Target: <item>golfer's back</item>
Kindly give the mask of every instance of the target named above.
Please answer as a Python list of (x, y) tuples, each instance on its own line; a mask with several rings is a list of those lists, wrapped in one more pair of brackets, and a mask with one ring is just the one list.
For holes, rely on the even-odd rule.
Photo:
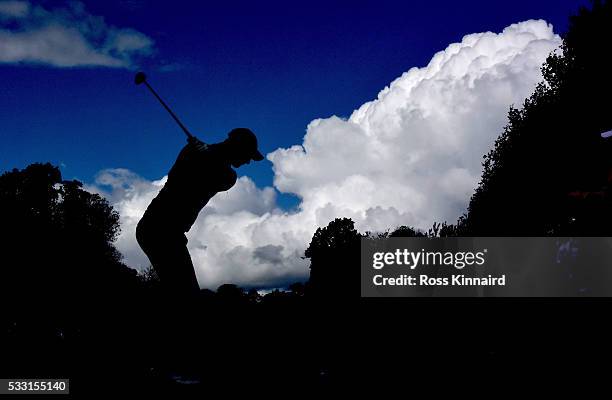
[(180, 152), (175, 163), (169, 172), (167, 181), (157, 196), (148, 207), (143, 218), (149, 218), (171, 228), (179, 229), (183, 232), (187, 232), (195, 221), (200, 211), (216, 193), (230, 189), (236, 182), (237, 177), (235, 172), (224, 158), (217, 145), (208, 145), (201, 143), (189, 142)]

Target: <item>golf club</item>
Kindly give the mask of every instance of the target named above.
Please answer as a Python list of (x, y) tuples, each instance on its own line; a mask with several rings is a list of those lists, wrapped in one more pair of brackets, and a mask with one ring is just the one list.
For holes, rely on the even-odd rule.
[(135, 76), (134, 81), (136, 85), (140, 85), (144, 83), (146, 86), (157, 99), (170, 114), (172, 117), (178, 124), (187, 136), (188, 138), (192, 138), (193, 136), (188, 130), (182, 123), (174, 113), (149, 84), (146, 79), (146, 75), (142, 72), (138, 72)]

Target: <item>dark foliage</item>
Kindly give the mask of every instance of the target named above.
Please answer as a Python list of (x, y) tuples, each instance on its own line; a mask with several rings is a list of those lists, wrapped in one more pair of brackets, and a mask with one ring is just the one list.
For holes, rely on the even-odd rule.
[(578, 14), (571, 18), (568, 32), (565, 36), (561, 54), (551, 54), (541, 69), (545, 79), (524, 103), (522, 109), (510, 108), (508, 123), (492, 150), (484, 156), (482, 179), (470, 202), (467, 213), (457, 222), (457, 233), (464, 236), (536, 236), (573, 234), (578, 235), (605, 235), (610, 233), (610, 202), (599, 195), (599, 201), (579, 201), (569, 194), (577, 191), (592, 192), (607, 190), (609, 173), (612, 163), (612, 142), (601, 137), (601, 133), (612, 128), (609, 95), (612, 89), (612, 80), (605, 52), (612, 42), (612, 6), (610, 2), (594, 1), (592, 9), (582, 8)]
[(0, 271), (0, 287), (2, 299), (18, 305), (30, 305), (33, 298), (45, 298), (48, 306), (71, 306), (75, 297), (94, 300), (112, 293), (116, 296), (123, 292), (133, 290), (137, 282), (136, 272), (121, 263), (121, 257), (113, 243), (119, 231), (119, 216), (103, 198), (82, 190), (82, 183), (75, 181), (63, 181), (59, 169), (49, 164), (33, 164), (22, 170), (14, 170), (0, 175), (0, 218), (3, 228), (0, 232), (0, 242), (2, 246), (2, 267)]
[(327, 227), (317, 229), (308, 248), (305, 252), (305, 256), (311, 260), (310, 275), (306, 293), (312, 296), (326, 299), (332, 297), (338, 299), (348, 299), (357, 297), (359, 285), (358, 276), (355, 272), (355, 266), (359, 265), (360, 241), (361, 235), (355, 230), (353, 221), (346, 218), (331, 221)]

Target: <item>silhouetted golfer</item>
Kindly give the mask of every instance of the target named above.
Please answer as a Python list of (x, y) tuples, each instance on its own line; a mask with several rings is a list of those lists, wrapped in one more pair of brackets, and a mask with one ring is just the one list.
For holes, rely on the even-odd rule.
[(182, 296), (196, 293), (199, 288), (192, 262), (186, 245), (187, 241), (185, 234), (195, 221), (200, 211), (216, 193), (230, 189), (236, 183), (237, 175), (233, 169), (249, 163), (251, 159), (258, 161), (264, 159), (257, 147), (257, 139), (253, 132), (245, 128), (238, 128), (231, 131), (225, 141), (215, 144), (206, 144), (194, 137), (190, 137), (187, 144), (180, 152), (175, 163), (169, 172), (167, 182), (148, 207), (137, 226), (136, 233), (137, 241), (148, 257), (164, 289)]

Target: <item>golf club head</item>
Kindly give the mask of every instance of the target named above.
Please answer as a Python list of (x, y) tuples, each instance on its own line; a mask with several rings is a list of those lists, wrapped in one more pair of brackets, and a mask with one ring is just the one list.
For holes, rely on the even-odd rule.
[(139, 85), (145, 82), (146, 80), (146, 75), (142, 72), (138, 72), (135, 76), (134, 81), (136, 85)]

